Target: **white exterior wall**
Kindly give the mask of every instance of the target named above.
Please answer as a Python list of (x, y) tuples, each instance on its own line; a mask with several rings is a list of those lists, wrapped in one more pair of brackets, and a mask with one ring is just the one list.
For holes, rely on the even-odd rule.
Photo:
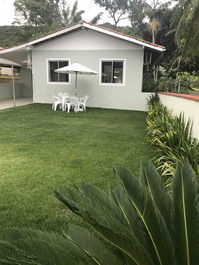
[(136, 110), (145, 111), (147, 107), (146, 104), (146, 98), (150, 94), (141, 92), (142, 88), (143, 58), (144, 51), (143, 47), (99, 33), (84, 29), (73, 32), (63, 36), (38, 45), (33, 49), (32, 54), (33, 88), (33, 102), (38, 103), (52, 103), (52, 95), (57, 95), (59, 91), (67, 92), (71, 95), (74, 95), (75, 78), (73, 74), (70, 77), (70, 84), (49, 84), (47, 78), (47, 58), (64, 59), (69, 59), (71, 63), (77, 62), (86, 66), (100, 73), (100, 59), (125, 59), (125, 85), (113, 84), (100, 84), (99, 75), (95, 76), (78, 75), (78, 96), (89, 95), (88, 106), (93, 107)]
[(185, 117), (188, 121), (189, 117), (193, 123), (193, 136), (199, 139), (199, 102), (194, 101), (183, 98), (172, 96), (161, 94), (160, 95), (160, 99), (163, 104), (169, 109), (174, 113), (172, 114), (178, 115), (183, 112)]
[(62, 50), (71, 51), (78, 50), (76, 51), (86, 50), (84, 51), (103, 50), (143, 50), (142, 46), (127, 42), (127, 41), (115, 38), (111, 36), (105, 35), (105, 34), (86, 29), (80, 30), (80, 29), (73, 32), (71, 32), (65, 35), (60, 36), (45, 42), (39, 44), (34, 48), (35, 50), (44, 51), (48, 50), (51, 51), (58, 51)]

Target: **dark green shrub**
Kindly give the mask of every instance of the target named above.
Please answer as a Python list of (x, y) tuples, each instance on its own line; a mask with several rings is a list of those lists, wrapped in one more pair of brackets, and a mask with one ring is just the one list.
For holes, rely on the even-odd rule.
[(147, 102), (148, 106), (158, 104), (156, 103), (160, 102), (160, 99), (158, 93), (154, 93), (148, 97)]

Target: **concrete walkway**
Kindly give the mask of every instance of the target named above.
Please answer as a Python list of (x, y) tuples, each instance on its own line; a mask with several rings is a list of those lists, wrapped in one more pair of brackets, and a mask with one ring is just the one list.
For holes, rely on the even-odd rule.
[[(0, 110), (11, 108), (13, 108), (13, 99), (3, 99), (5, 100), (0, 100)], [(33, 103), (32, 98), (17, 98), (16, 101), (16, 106), (21, 106), (31, 104)]]

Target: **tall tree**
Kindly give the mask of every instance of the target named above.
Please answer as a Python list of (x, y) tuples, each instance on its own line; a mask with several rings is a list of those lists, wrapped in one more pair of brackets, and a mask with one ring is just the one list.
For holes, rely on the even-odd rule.
[(85, 11), (82, 10), (78, 11), (78, 1), (76, 0), (72, 8), (68, 7), (66, 1), (64, 0), (62, 0), (62, 6), (61, 10), (62, 16), (62, 22), (64, 25), (69, 24), (71, 24), (79, 22), (82, 20), (82, 15)]
[(95, 17), (92, 18), (91, 23), (93, 24), (97, 24), (101, 18), (103, 13), (102, 12), (98, 13)]
[[(64, 25), (78, 22), (82, 20), (82, 14), (85, 12), (82, 10), (78, 11), (78, 3), (76, 0), (74, 4), (70, 9), (66, 0), (15, 0), (14, 4), (15, 6), (16, 13), (18, 16), (17, 20), (14, 21), (20, 24), (26, 24), (24, 25), (32, 26), (40, 31), (48, 31), (53, 28), (57, 28)], [(43, 30), (40, 29), (43, 28)]]
[(176, 13), (174, 17), (173, 24), (174, 27), (176, 27), (176, 39), (177, 45), (182, 55), (183, 60), (185, 61), (189, 61), (194, 58), (199, 57), (199, 29), (198, 31), (199, 25), (199, 1), (197, 0), (179, 0), (176, 9)]
[(159, 30), (161, 26), (161, 24), (159, 20), (154, 18), (148, 23), (148, 28), (151, 33), (152, 37), (152, 42), (155, 43), (155, 39), (156, 35)]
[(146, 27), (145, 18), (147, 17), (150, 6), (146, 1), (147, 0), (131, 0), (129, 3), (129, 10), (128, 8), (129, 19), (131, 23), (132, 27), (137, 35), (143, 36), (144, 27), (145, 29)]
[(61, 17), (59, 7), (59, 1), (61, 0), (15, 0), (14, 4), (17, 16), (18, 16), (17, 20), (18, 24), (24, 24), (29, 26), (40, 27), (47, 27), (45, 26), (51, 27), (57, 25), (59, 25), (61, 21)]
[(95, 3), (99, 5), (101, 7), (105, 8), (106, 12), (107, 10), (109, 14), (112, 19), (113, 19), (114, 23), (114, 27), (117, 28), (118, 23), (122, 20), (127, 18), (127, 16), (126, 15), (129, 8), (129, 0), (95, 0)]

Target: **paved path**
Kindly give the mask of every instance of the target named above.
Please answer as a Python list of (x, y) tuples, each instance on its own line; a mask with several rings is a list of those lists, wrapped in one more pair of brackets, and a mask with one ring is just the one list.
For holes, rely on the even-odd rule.
[[(0, 100), (0, 110), (11, 108), (13, 108), (13, 100), (11, 99), (6, 99), (4, 100)], [(31, 104), (33, 103), (32, 98), (17, 98), (16, 101), (16, 106), (21, 106)]]

